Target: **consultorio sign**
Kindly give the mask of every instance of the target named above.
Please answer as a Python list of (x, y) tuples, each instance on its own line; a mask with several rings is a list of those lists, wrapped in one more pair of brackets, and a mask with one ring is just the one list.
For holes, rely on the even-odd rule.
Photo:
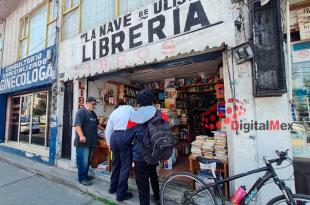
[(147, 7), (116, 19), (88, 32), (81, 34), (82, 46), (82, 63), (102, 58), (112, 54), (122, 53), (127, 50), (131, 50), (145, 45), (154, 43), (163, 40), (176, 37), (182, 35), (205, 28), (217, 25), (224, 22), (210, 22), (207, 12), (207, 1), (203, 0), (160, 0), (155, 2)]
[(40, 86), (51, 83), (54, 78), (54, 72), (52, 64), (52, 60), (47, 59), (47, 52), (53, 53), (53, 47), (50, 47), (42, 51), (32, 55), (24, 59), (19, 61), (16, 63), (5, 68), (4, 67), (0, 76), (0, 93), (4, 93), (21, 90), (33, 87)]

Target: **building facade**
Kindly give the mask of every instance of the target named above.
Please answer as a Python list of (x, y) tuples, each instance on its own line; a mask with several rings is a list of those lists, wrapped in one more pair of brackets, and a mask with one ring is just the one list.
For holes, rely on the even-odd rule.
[(6, 10), (10, 8), (11, 10), (3, 12), (2, 22), (5, 27), (2, 33), (4, 37), (2, 60), (0, 95), (1, 99), (1, 141), (5, 143), (3, 149), (15, 151), (19, 154), (27, 156), (49, 164), (54, 164), (55, 159), (53, 151), (55, 148), (55, 141), (56, 137), (51, 126), (54, 122), (51, 117), (53, 112), (53, 95), (52, 86), (56, 81), (56, 74), (54, 65), (56, 54), (55, 46), (56, 34), (56, 16), (54, 11), (57, 11), (56, 6), (52, 1), (42, 1), (27, 1), (1, 2), (1, 9)]
[[(192, 0), (90, 0), (34, 1), (24, 0), (6, 16), (2, 17), (5, 24), (5, 34), (0, 93), (0, 104), (7, 109), (0, 111), (0, 141), (4, 142), (1, 147), (20, 150), (28, 156), (36, 156), (46, 162), (70, 169), (75, 169), (75, 133), (72, 125), (75, 113), (84, 103), (87, 96), (95, 96), (99, 102), (95, 113), (102, 119), (107, 119), (118, 99), (124, 99), (131, 105), (136, 106), (134, 96), (137, 89), (146, 88), (159, 92), (157, 105), (166, 111), (182, 112), (180, 119), (184, 118), (188, 129), (178, 128), (179, 135), (185, 131), (189, 137), (182, 137), (176, 151), (176, 161), (183, 161), (189, 154), (190, 144), (196, 136), (207, 135), (216, 128), (226, 132), (227, 138), (227, 149), (224, 157), (228, 163), (229, 176), (263, 166), (263, 156), (275, 157), (275, 150), (283, 150), (290, 149), (290, 154), (299, 154), (303, 158), (310, 157), (304, 150), (309, 147), (306, 128), (294, 124), (295, 133), (292, 144), (291, 131), (278, 126), (291, 123), (297, 106), (301, 107), (295, 100), (297, 94), (306, 90), (307, 66), (302, 60), (303, 70), (297, 75), (293, 68), (302, 66), (294, 61), (294, 48), (300, 51), (288, 34), (296, 23), (289, 23), (295, 10), (305, 9), (309, 5), (294, 1), (270, 1)], [(275, 185), (268, 184), (256, 198), (257, 204), (265, 204), (271, 198), (281, 193), (276, 191)], [(45, 63), (46, 73), (40, 65), (37, 72), (32, 70), (25, 74), (15, 71), (18, 79), (12, 84), (12, 72), (22, 67), (29, 67), (27, 61), (39, 65), (36, 59)], [(231, 193), (241, 185), (250, 187), (257, 177), (249, 177), (230, 183)], [(289, 178), (293, 172), (293, 166), (279, 170), (280, 178)], [(215, 100), (215, 116), (220, 125), (206, 122), (214, 104)], [(229, 113), (227, 109), (231, 103), (230, 99), (234, 99), (232, 107), (245, 108), (244, 112)], [(226, 120), (230, 116), (237, 124), (226, 121), (220, 114), (223, 103), (226, 104)], [(208, 95), (219, 87), (224, 88), (223, 96)], [(17, 75), (31, 75), (25, 79), (25, 86), (17, 86), (23, 79)], [(302, 88), (298, 84), (301, 73), (305, 83)], [(44, 80), (39, 83), (32, 80), (44, 75)], [(272, 120), (274, 130), (266, 128)], [(294, 189), (294, 181), (287, 181), (288, 185)], [(268, 33), (261, 27), (268, 23)], [(268, 67), (263, 67), (262, 62), (268, 62)], [(200, 111), (190, 109), (196, 106)], [(163, 175), (171, 170), (163, 170)], [(299, 38), (303, 42), (307, 38)], [(300, 132), (304, 133), (302, 140)]]

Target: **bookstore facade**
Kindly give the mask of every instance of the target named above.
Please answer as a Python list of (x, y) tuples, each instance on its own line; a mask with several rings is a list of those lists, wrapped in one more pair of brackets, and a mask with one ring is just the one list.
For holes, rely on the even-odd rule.
[[(215, 12), (220, 10), (219, 6), (211, 8), (212, 2), (200, 1), (187, 2), (175, 8), (157, 11), (153, 3), (143, 10), (149, 13), (142, 19), (137, 11), (116, 19), (125, 27), (118, 30), (114, 28), (114, 24), (108, 23), (82, 34), (78, 38), (63, 42), (60, 46), (59, 72), (65, 84), (64, 96), (70, 95), (64, 103), (64, 113), (67, 109), (68, 99), (72, 99), (73, 109), (69, 116), (82, 106), (86, 96), (95, 96), (98, 102), (96, 112), (103, 126), (119, 100), (123, 100), (134, 107), (138, 107), (135, 97), (138, 91), (144, 89), (152, 90), (156, 97), (155, 106), (168, 115), (175, 139), (175, 149), (172, 157), (162, 164), (159, 177), (163, 178), (174, 171), (185, 171), (196, 168), (194, 160), (197, 154), (203, 154), (207, 157), (214, 154), (225, 163), (225, 169), (222, 167), (222, 172), (228, 175), (228, 168), (227, 143), (224, 132), (225, 127), (223, 121), (225, 114), (224, 75), (223, 68), (227, 61), (223, 62), (225, 50), (228, 45), (233, 46), (235, 42), (233, 23), (228, 21), (229, 17), (224, 21), (223, 16)], [(72, 45), (75, 41), (80, 47), (80, 52), (72, 51), (65, 45)], [(62, 150), (62, 154), (74, 161), (74, 152)], [(67, 136), (75, 133), (69, 128), (64, 127), (63, 135)], [(108, 161), (108, 155), (106, 158), (99, 157), (94, 161)], [(228, 15), (233, 15), (226, 4), (225, 10)], [(81, 62), (73, 67), (68, 63), (71, 57), (72, 63)], [(219, 137), (218, 144), (213, 139), (214, 134)], [(196, 153), (203, 147), (204, 153)], [(71, 149), (62, 145), (63, 149)], [(62, 49), (67, 52), (62, 55)], [(96, 168), (98, 163), (93, 162)], [(69, 141), (63, 137), (63, 141)], [(206, 139), (210, 140), (203, 144)], [(175, 25), (169, 27), (164, 25)], [(222, 130), (222, 132), (213, 132)]]
[[(286, 95), (272, 98), (260, 98), (256, 102), (253, 93), (252, 63), (246, 60), (238, 63), (231, 49), (244, 43), (244, 33), (237, 32), (235, 25), (236, 9), (231, 6), (231, 0), (219, 0), (204, 1), (196, 0), (194, 1), (180, 1), (174, 5), (172, 0), (169, 5), (161, 6), (159, 1), (81, 34), (80, 36), (61, 42), (59, 48), (59, 82), (64, 85), (63, 93), (58, 93), (58, 103), (63, 102), (63, 110), (58, 109), (58, 118), (64, 121), (61, 135), (57, 141), (61, 151), (57, 155), (71, 160), (71, 165), (75, 164), (75, 149), (73, 145), (75, 134), (72, 123), (75, 112), (82, 107), (87, 96), (94, 96), (99, 102), (95, 111), (100, 119), (100, 123), (105, 124), (118, 101), (123, 100), (134, 107), (138, 106), (135, 97), (138, 91), (144, 89), (152, 90), (156, 97), (155, 106), (169, 116), (171, 126), (174, 134), (175, 146), (173, 156), (168, 160), (162, 163), (159, 170), (160, 177), (163, 178), (176, 171), (197, 171), (200, 167), (195, 160), (195, 156), (200, 155), (220, 159), (223, 163), (217, 169), (222, 177), (259, 167), (263, 156), (268, 155), (272, 156), (277, 148), (291, 147), (289, 131), (282, 131), (271, 134), (263, 131), (259, 133), (255, 130), (244, 132), (234, 128), (228, 119), (249, 121), (254, 120), (264, 121), (275, 117), (269, 105), (278, 104), (277, 118), (290, 120)], [(103, 141), (96, 150), (92, 162), (93, 170), (98, 174), (110, 171), (109, 161), (111, 159), (106, 145)], [(249, 179), (244, 179), (230, 185), (232, 190), (243, 184), (249, 185), (253, 182)], [(227, 195), (229, 187), (225, 186), (224, 190)], [(98, 133), (99, 137), (104, 138), (103, 133)], [(273, 141), (267, 140), (271, 137), (275, 137)]]

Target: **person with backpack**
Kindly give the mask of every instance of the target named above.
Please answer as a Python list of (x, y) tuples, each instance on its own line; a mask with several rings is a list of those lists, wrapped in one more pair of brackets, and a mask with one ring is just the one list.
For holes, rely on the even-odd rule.
[(171, 129), (168, 123), (168, 117), (159, 111), (153, 106), (154, 96), (151, 91), (144, 90), (137, 93), (137, 100), (140, 107), (136, 112), (132, 113), (128, 126), (128, 130), (133, 134), (133, 156), (136, 179), (136, 183), (138, 188), (140, 205), (150, 205), (150, 181), (154, 195), (154, 199), (157, 204), (160, 204), (160, 193), (158, 175), (156, 169), (160, 160), (168, 159), (172, 155), (173, 147), (173, 138)]

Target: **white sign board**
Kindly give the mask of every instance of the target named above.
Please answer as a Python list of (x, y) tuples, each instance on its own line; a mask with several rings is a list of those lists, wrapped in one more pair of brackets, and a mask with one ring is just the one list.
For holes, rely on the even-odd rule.
[(101, 25), (82, 34), (78, 37), (62, 42), (60, 46), (59, 73), (64, 80), (93, 75), (127, 67), (133, 67), (147, 63), (162, 61), (168, 58), (194, 51), (203, 51), (209, 48), (219, 47), (224, 43), (230, 46), (234, 46), (235, 42), (235, 35), (234, 20), (237, 15), (237, 10), (231, 8), (231, 0), (164, 0), (166, 1), (159, 0), (145, 7)]
[(308, 42), (300, 42), (293, 44), (292, 49), (292, 55), (293, 63), (298, 63), (310, 61), (310, 41)]

